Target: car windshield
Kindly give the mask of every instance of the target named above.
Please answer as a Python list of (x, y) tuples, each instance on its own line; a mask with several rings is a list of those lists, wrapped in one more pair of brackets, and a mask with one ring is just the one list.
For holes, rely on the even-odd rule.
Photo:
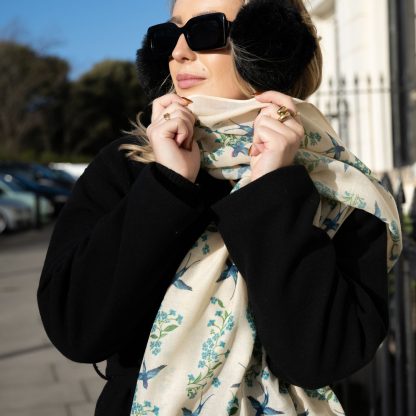
[(17, 191), (17, 192), (21, 191), (25, 191), (25, 190), (11, 175), (7, 174), (0, 176), (0, 180), (9, 186), (13, 191)]

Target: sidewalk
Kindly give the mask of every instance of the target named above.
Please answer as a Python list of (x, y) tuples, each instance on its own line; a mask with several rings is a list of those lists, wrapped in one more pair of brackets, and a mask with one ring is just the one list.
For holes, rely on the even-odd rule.
[[(48, 225), (41, 230), (32, 230), (10, 236), (1, 236), (0, 243), (0, 410), (0, 416), (93, 416), (96, 401), (104, 385), (105, 381), (96, 374), (92, 365), (72, 362), (59, 353), (51, 344), (43, 328), (36, 304), (36, 292), (52, 226)], [(99, 363), (99, 367), (104, 373), (105, 363)]]

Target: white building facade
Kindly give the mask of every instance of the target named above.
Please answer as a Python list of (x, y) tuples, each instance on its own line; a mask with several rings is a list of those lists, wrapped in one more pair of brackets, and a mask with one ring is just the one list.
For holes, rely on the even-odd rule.
[(319, 91), (310, 97), (309, 101), (314, 102), (331, 121), (334, 127), (351, 151), (376, 173), (381, 173), (393, 170), (393, 144), (391, 118), (390, 75), (388, 0), (305, 0), (317, 28), (324, 59), (323, 81)]

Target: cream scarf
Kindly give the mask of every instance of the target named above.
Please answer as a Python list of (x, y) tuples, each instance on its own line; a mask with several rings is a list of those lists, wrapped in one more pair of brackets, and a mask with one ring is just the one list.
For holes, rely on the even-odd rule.
[[(131, 416), (144, 415), (176, 416), (267, 415), (343, 415), (344, 411), (333, 391), (327, 386), (312, 390), (281, 382), (269, 369), (266, 363), (266, 353), (259, 340), (248, 301), (246, 284), (236, 266), (231, 260), (223, 239), (212, 221), (183, 259), (165, 295), (153, 324), (142, 362), (131, 409)], [(311, 104), (300, 100), (295, 100), (306, 133), (294, 163), (305, 165), (321, 197), (321, 201), (313, 223), (333, 237), (342, 223), (355, 208), (362, 209), (378, 217), (385, 222), (388, 229), (387, 268), (391, 268), (402, 250), (399, 219), (394, 199), (381, 185), (366, 166), (347, 150), (320, 111)], [(250, 183), (250, 157), (247, 153), (252, 141), (253, 122), (260, 109), (266, 105), (254, 99), (236, 100), (205, 96), (190, 96), (194, 103), (188, 106), (197, 116), (198, 120), (194, 135), (201, 152), (201, 167), (214, 177), (224, 179), (240, 179), (230, 192), (234, 192)]]

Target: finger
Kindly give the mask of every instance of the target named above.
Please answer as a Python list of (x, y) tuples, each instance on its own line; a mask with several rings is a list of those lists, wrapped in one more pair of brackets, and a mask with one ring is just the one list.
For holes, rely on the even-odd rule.
[(159, 115), (163, 112), (165, 112), (167, 107), (173, 103), (176, 103), (184, 105), (188, 105), (189, 103), (184, 99), (177, 95), (178, 94), (170, 93), (172, 94), (167, 94), (157, 98), (153, 101), (152, 106), (152, 116), (151, 120), (152, 122), (159, 117)]
[(188, 108), (176, 103), (174, 103), (169, 106), (166, 109), (160, 116), (158, 122), (163, 122), (167, 119), (165, 117), (166, 113), (168, 113), (170, 118), (178, 117), (181, 118), (188, 120), (191, 126), (195, 126), (196, 117), (192, 111), (188, 109)]
[(191, 111), (186, 108), (176, 104), (172, 104), (165, 109), (154, 122), (158, 123), (163, 122), (167, 119), (177, 117), (186, 119), (190, 120), (190, 121), (193, 125), (195, 121), (195, 116)]
[(304, 127), (300, 118), (300, 115), (292, 116), (287, 119), (283, 121), (279, 120), (280, 116), (277, 112), (279, 107), (274, 104), (270, 104), (262, 109), (259, 113), (254, 122), (254, 126), (256, 126), (264, 116), (277, 120), (280, 124), (288, 126), (292, 129), (298, 134), (303, 137), (304, 135)]
[(264, 144), (270, 142), (278, 135), (280, 135), (280, 133), (278, 133), (273, 129), (269, 127), (262, 125), (260, 125), (254, 130), (253, 135), (253, 144), (257, 144), (257, 149), (259, 144)]
[[(185, 123), (188, 131), (188, 136), (182, 140), (178, 140), (178, 137), (175, 137), (175, 141), (176, 141), (178, 145), (189, 149), (191, 145), (193, 139), (194, 123), (195, 118), (192, 113), (188, 113), (181, 108), (174, 111), (169, 113), (170, 115), (170, 119), (166, 119), (162, 116), (156, 123), (161, 126), (171, 120), (180, 120)], [(167, 124), (164, 126), (171, 126), (170, 124), (168, 125)]]
[(266, 113), (261, 115), (255, 124), (255, 129), (260, 125), (264, 125), (276, 130), (278, 132), (282, 134), (286, 135), (290, 137), (294, 136), (294, 139), (298, 139), (303, 138), (304, 134), (304, 127), (295, 119), (291, 117), (283, 122), (278, 120), (279, 115), (270, 114)]
[(273, 149), (277, 150), (282, 151), (291, 143), (285, 136), (268, 127), (264, 126), (260, 126), (254, 134), (253, 138), (253, 142), (260, 151), (261, 152), (266, 149)]
[(166, 120), (163, 124), (153, 125), (152, 134), (148, 136), (152, 144), (156, 141), (173, 140), (179, 147), (189, 135), (189, 129), (186, 123), (182, 119), (178, 118), (173, 118), (175, 119)]
[(258, 144), (254, 144), (254, 142), (251, 147), (251, 150), (249, 152), (249, 156), (254, 157), (252, 156), (257, 156), (262, 153), (261, 152), (258, 148)]
[(188, 119), (193, 125), (194, 123), (196, 118), (194, 114), (188, 109), (187, 108), (177, 104), (172, 104), (165, 109), (154, 122), (157, 123), (162, 122), (170, 118), (178, 117), (181, 118)]
[(190, 134), (189, 126), (183, 119), (177, 118), (176, 119), (172, 119), (166, 122), (168, 129), (170, 126), (170, 130), (173, 134), (173, 139), (177, 144), (180, 148), (182, 146), (189, 136)]
[(279, 114), (277, 112), (279, 108), (276, 104), (270, 104), (265, 107), (261, 109), (261, 110), (254, 121), (254, 127), (258, 124), (266, 117), (272, 118), (277, 120), (279, 118)]
[(186, 138), (180, 145), (180, 146), (185, 148), (190, 149), (193, 138), (193, 122), (188, 118), (183, 118), (182, 120), (185, 124), (187, 128), (188, 132), (188, 134)]
[[(292, 119), (299, 123), (301, 123), (300, 115), (298, 111), (294, 111), (290, 109), (285, 106), (280, 106), (280, 107), (273, 105), (273, 107), (268, 107), (263, 114), (266, 114), (278, 120), (279, 122), (284, 123), (288, 120)], [(286, 116), (289, 115), (289, 117)]]
[(270, 90), (256, 96), (255, 97), (258, 101), (266, 103), (273, 103), (279, 107), (284, 106), (295, 113), (296, 113), (296, 105), (293, 100), (290, 96), (277, 91)]

